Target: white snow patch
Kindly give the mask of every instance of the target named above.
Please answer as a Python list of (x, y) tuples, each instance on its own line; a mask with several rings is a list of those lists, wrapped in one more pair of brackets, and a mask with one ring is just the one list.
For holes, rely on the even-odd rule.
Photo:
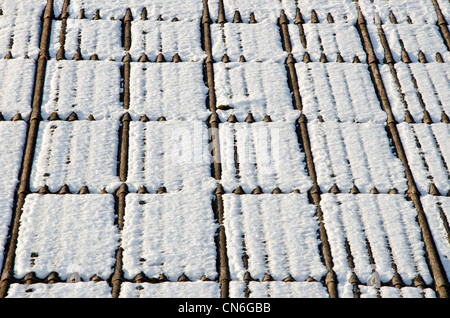
[(121, 87), (121, 75), (120, 70), (122, 63), (110, 61), (77, 61), (65, 60), (57, 61), (53, 59), (48, 62), (46, 72), (46, 76), (41, 113), (43, 118), (47, 119), (52, 112), (56, 112), (63, 121), (74, 111), (80, 120), (86, 120), (91, 113), (96, 120), (111, 119), (118, 119), (124, 112), (120, 99)]
[(4, 12), (0, 17), (0, 59), (10, 52), (14, 58), (20, 58), (22, 59), (27, 57), (34, 60), (38, 58), (39, 53), (41, 25), (41, 16), (43, 12), (43, 8), (37, 3), (21, 1), (6, 1), (0, 4), (0, 8)]
[(334, 23), (347, 23), (352, 25), (356, 22), (357, 18), (357, 12), (356, 7), (354, 1), (350, 0), (302, 0), (294, 1), (290, 1), (297, 3), (297, 7), (301, 10), (302, 15), (305, 22), (310, 22), (311, 18), (312, 10), (315, 10), (317, 14), (320, 23), (327, 23), (327, 17), (330, 12), (334, 20)]
[(430, 183), (434, 183), (440, 193), (446, 195), (450, 190), (450, 175), (448, 169), (450, 162), (450, 129), (448, 124), (414, 124), (402, 123), (397, 126), (414, 179), (419, 191), (422, 195), (426, 195), (429, 191)]
[(160, 274), (164, 274), (170, 281), (175, 281), (183, 274), (187, 275), (190, 280), (198, 280), (204, 275), (213, 280), (216, 276), (216, 248), (214, 238), (217, 227), (212, 209), (212, 198), (209, 194), (181, 193), (172, 193), (168, 194), (129, 194), (126, 198), (126, 208), (124, 220), (124, 228), (121, 235), (123, 252), (123, 269), (126, 279), (132, 279), (142, 271), (147, 277), (158, 278)]
[(10, 60), (0, 60), (0, 110), (5, 120), (9, 120), (17, 113), (21, 114), (23, 119), (28, 119), (31, 112), (31, 107), (33, 91), (35, 71), (35, 61), (28, 59), (12, 59)]
[(76, 121), (72, 122), (62, 121), (53, 121), (49, 122), (41, 122), (37, 138), (36, 153), (33, 163), (30, 181), (30, 189), (35, 192), (46, 184), (51, 192), (57, 192), (66, 183), (72, 193), (78, 192), (85, 184), (91, 193), (100, 191), (104, 188), (108, 192), (114, 191), (121, 184), (117, 174), (117, 155), (119, 122), (113, 121)]
[[(399, 41), (402, 41), (410, 59), (413, 63), (417, 63), (419, 51), (423, 52), (428, 62), (434, 62), (436, 59), (436, 53), (440, 53), (444, 60), (445, 61), (450, 61), (450, 53), (447, 49), (440, 34), (438, 26), (431, 24), (408, 24), (410, 23), (396, 24), (389, 23), (381, 25), (384, 32), (393, 58), (396, 63), (401, 62), (402, 47)], [(383, 61), (384, 53), (378, 56), (379, 61)]]
[(275, 23), (265, 24), (257, 23), (253, 24), (235, 23), (227, 23), (223, 25), (215, 24), (210, 25), (212, 42), (212, 51), (213, 57), (216, 62), (220, 61), (226, 53), (232, 62), (238, 62), (241, 56), (244, 56), (245, 60), (249, 62), (272, 62), (283, 63), (287, 56), (287, 52), (283, 51), (279, 27)]
[[(271, 0), (223, 0), (224, 5), (225, 17), (228, 22), (232, 22), (236, 11), (239, 11), (241, 16), (242, 22), (248, 23), (250, 19), (250, 16), (253, 12), (258, 23), (276, 23), (283, 9), (290, 20), (295, 18), (296, 8), (294, 1), (288, 0), (275, 1)], [(219, 0), (209, 0), (208, 3), (210, 16), (214, 23), (218, 20), (219, 7)]]
[(129, 112), (134, 120), (139, 120), (140, 116), (145, 114), (151, 120), (156, 120), (162, 116), (169, 120), (205, 120), (212, 113), (206, 109), (207, 88), (203, 80), (203, 67), (202, 63), (139, 63), (131, 62), (130, 87), (130, 101)]
[(112, 298), (111, 292), (111, 288), (106, 281), (97, 282), (89, 281), (90, 282), (66, 283), (61, 283), (49, 284), (39, 283), (31, 285), (15, 284), (11, 284), (8, 290), (7, 298)]
[(15, 189), (19, 181), (19, 174), (21, 165), (27, 130), (27, 124), (23, 121), (17, 121), (13, 122), (7, 121), (0, 121), (0, 160), (1, 164), (0, 173), (0, 191), (4, 193), (12, 193)]
[(249, 298), (325, 298), (329, 298), (327, 290), (320, 282), (283, 282), (277, 281), (263, 282), (251, 281), (248, 285), (244, 282), (238, 281), (230, 281), (230, 298), (245, 298), (245, 291), (248, 287), (248, 292), (250, 293)]
[[(92, 55), (96, 54), (100, 60), (110, 60), (121, 61), (125, 53), (122, 44), (122, 25), (120, 21), (102, 20), (72, 19), (67, 19), (67, 24), (65, 32), (65, 40), (64, 44), (65, 58), (69, 60), (73, 59), (79, 47), (83, 59), (89, 59)], [(49, 49), (50, 57), (55, 58), (60, 46), (60, 35), (62, 24), (59, 20), (53, 21), (51, 39)]]
[(328, 192), (335, 183), (342, 193), (348, 193), (355, 184), (361, 193), (369, 193), (374, 187), (381, 193), (386, 193), (395, 188), (400, 194), (407, 190), (407, 183), (403, 166), (400, 160), (393, 154), (387, 134), (382, 124), (365, 123), (361, 124), (329, 122), (324, 123), (314, 122), (308, 124), (308, 130), (311, 141), (311, 147), (317, 174), (318, 183), (323, 193)]
[(354, 25), (346, 24), (325, 24), (307, 23), (302, 25), (304, 34), (306, 39), (306, 47), (304, 47), (301, 41), (301, 30), (298, 24), (289, 24), (288, 28), (292, 46), (292, 52), (297, 61), (301, 61), (306, 51), (308, 52), (312, 61), (317, 63), (320, 59), (321, 53), (324, 52), (328, 60), (334, 62), (340, 53), (345, 62), (352, 62), (356, 55), (362, 63), (366, 63), (366, 55), (361, 43), (359, 35)]
[(139, 20), (132, 22), (131, 27), (131, 36), (132, 34), (130, 53), (132, 57), (136, 60), (140, 58), (143, 52), (146, 54), (150, 61), (155, 61), (157, 56), (162, 53), (166, 61), (171, 61), (174, 55), (178, 53), (182, 62), (199, 62), (206, 58), (206, 54), (201, 47), (201, 42), (200, 25), (197, 21), (191, 22), (180, 22)]
[(297, 63), (296, 67), (298, 79), (300, 84), (299, 88), (302, 98), (303, 112), (310, 121), (317, 121), (318, 116), (322, 116), (324, 121), (356, 122), (362, 123), (366, 122), (383, 123), (386, 121), (387, 115), (382, 109), (377, 97), (371, 81), (369, 72), (365, 64), (321, 63)]
[[(155, 20), (160, 16), (165, 20), (170, 20), (176, 17), (180, 20), (187, 21), (199, 21), (202, 15), (203, 9), (202, 1), (194, 0), (186, 0), (182, 1), (172, 0), (127, 0), (125, 4), (123, 0), (111, 0), (107, 1), (101, 0), (70, 0), (69, 12), (71, 17), (77, 17), (81, 9), (85, 9), (85, 14), (88, 19), (92, 19), (96, 11), (100, 9), (100, 17), (103, 19), (113, 19), (118, 20), (122, 19), (125, 15), (127, 8), (130, 8), (134, 19), (140, 19), (142, 10), (145, 6), (147, 10), (147, 18), (150, 20)], [(64, 1), (62, 0), (56, 0), (54, 6), (54, 11), (56, 16), (60, 15)]]
[(96, 274), (103, 279), (107, 279), (112, 274), (115, 261), (115, 252), (118, 245), (118, 229), (114, 224), (115, 215), (114, 210), (114, 196), (107, 194), (101, 194), (80, 195), (76, 194), (60, 195), (46, 195), (30, 194), (26, 198), (20, 225), (15, 262), (14, 275), (20, 278), (30, 272), (35, 272), (38, 278), (43, 278), (52, 272), (57, 272), (63, 281), (74, 272), (78, 273), (83, 280), (87, 281)]
[[(450, 114), (450, 66), (446, 63), (441, 63), (433, 62), (424, 64), (420, 63), (414, 63), (408, 64), (400, 62), (395, 64), (395, 68), (401, 88), (401, 93), (399, 91), (392, 74), (388, 66), (383, 64), (380, 68), (380, 72), (391, 104), (392, 110), (397, 121), (401, 122), (405, 120), (405, 110), (408, 109), (415, 122), (422, 122), (424, 114), (423, 102), (433, 122), (440, 122), (442, 113)], [(402, 92), (406, 105), (405, 107), (400, 97)], [(423, 98), (419, 100), (418, 94)]]
[(14, 200), (14, 192), (9, 193), (0, 195), (0, 271), (2, 268), (4, 257), (5, 248), (8, 236), (9, 231), (9, 227), (11, 223), (12, 212)]
[(265, 193), (269, 193), (277, 187), (283, 192), (290, 192), (296, 189), (306, 193), (313, 184), (307, 174), (304, 161), (305, 155), (300, 150), (294, 124), (275, 122), (268, 123), (264, 122), (250, 123), (230, 123), (226, 122), (219, 125), (220, 157), (222, 169), (221, 183), (227, 192), (233, 191), (237, 186), (241, 186), (246, 193), (250, 193), (259, 185)]
[[(262, 121), (265, 116), (269, 115), (273, 121), (288, 121), (293, 122), (300, 116), (300, 112), (293, 107), (291, 93), (288, 85), (285, 65), (281, 63), (273, 63), (267, 62), (259, 63), (255, 62), (241, 63), (236, 62), (226, 63), (214, 63), (215, 87), (218, 112), (221, 121), (225, 122), (231, 114), (235, 115), (238, 121), (244, 121), (250, 111), (256, 121)], [(221, 104), (232, 108), (228, 110), (220, 110)]]
[(142, 122), (132, 121), (130, 125), (128, 173), (127, 184), (130, 192), (136, 192), (140, 186), (145, 186), (150, 193), (154, 193), (163, 185), (168, 192), (177, 192), (181, 190), (187, 192), (204, 191), (204, 193), (212, 192), (216, 186), (216, 181), (211, 176), (210, 166), (211, 160), (208, 150), (208, 131), (205, 124), (199, 121), (190, 121)]
[(134, 283), (125, 282), (121, 284), (121, 290), (118, 298), (192, 298), (220, 298), (220, 284), (215, 282), (205, 281), (207, 282), (199, 281), (193, 282), (165, 282), (157, 284), (145, 283), (138, 284)]
[[(271, 194), (249, 195), (223, 194), (224, 206), (224, 223), (227, 240), (227, 247), (230, 275), (232, 280), (243, 280), (244, 274), (248, 271), (253, 279), (262, 279), (267, 272), (275, 280), (281, 281), (290, 275), (297, 281), (304, 281), (309, 275), (319, 281), (327, 271), (321, 260), (319, 252), (318, 223), (315, 213), (315, 206), (310, 204), (305, 194), (290, 193), (277, 195)], [(248, 268), (245, 268), (243, 260), (244, 252), (248, 257)]]
[[(421, 230), (416, 221), (417, 212), (411, 202), (407, 201), (402, 195), (382, 194), (359, 194), (355, 195), (347, 194), (323, 194), (321, 198), (321, 205), (324, 216), (324, 222), (327, 232), (333, 258), (334, 270), (341, 284), (345, 284), (354, 272), (362, 283), (367, 283), (371, 277), (373, 267), (378, 273), (382, 282), (386, 283), (390, 281), (394, 274), (392, 262), (396, 264), (398, 272), (406, 284), (410, 286), (415, 276), (420, 275), (428, 285), (432, 280), (426, 263), (424, 245), (421, 239)], [(348, 241), (354, 264), (354, 269), (349, 267), (345, 242)], [(369, 245), (375, 264), (371, 264), (368, 249)]]
[(358, 3), (366, 19), (366, 21), (372, 23), (374, 19), (375, 14), (378, 14), (382, 23), (390, 23), (390, 12), (392, 11), (398, 23), (407, 23), (409, 16), (413, 24), (417, 24), (421, 27), (424, 27), (424, 24), (435, 24), (437, 20), (436, 13), (432, 1), (424, 0), (408, 1), (410, 0), (359, 0)]
[(450, 279), (450, 247), (449, 234), (445, 227), (444, 219), (448, 223), (450, 220), (450, 198), (437, 196), (426, 195), (421, 197), (421, 200), (430, 229), (444, 269), (447, 274), (447, 278)]

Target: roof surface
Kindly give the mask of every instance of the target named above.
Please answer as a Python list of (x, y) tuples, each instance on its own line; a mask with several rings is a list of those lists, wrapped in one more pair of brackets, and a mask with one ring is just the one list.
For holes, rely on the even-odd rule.
[(268, 298), (448, 298), (450, 273), (450, 33), (450, 4), (447, 0), (395, 1), (280, 0), (248, 1), (239, 0), (141, 1), (55, 0), (25, 1), (0, 0), (0, 271), (0, 297), (177, 298)]

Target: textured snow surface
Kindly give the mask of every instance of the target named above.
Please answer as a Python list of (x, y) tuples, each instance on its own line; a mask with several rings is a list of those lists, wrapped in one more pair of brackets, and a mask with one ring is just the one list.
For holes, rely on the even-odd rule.
[(40, 283), (31, 285), (11, 284), (6, 297), (9, 298), (111, 298), (111, 288), (106, 281), (96, 282), (89, 281), (91, 282), (65, 283), (46, 284)]
[(210, 156), (208, 148), (208, 131), (206, 125), (199, 121), (193, 121), (185, 122), (181, 121), (153, 122), (130, 122), (128, 174), (127, 182), (130, 192), (136, 192), (140, 186), (145, 186), (150, 193), (154, 193), (163, 185), (168, 192), (177, 192), (181, 190), (188, 192), (202, 191), (204, 193), (212, 192), (216, 186), (216, 181), (211, 177), (210, 164)]
[[(321, 206), (324, 216), (324, 222), (330, 244), (334, 267), (333, 268), (341, 284), (346, 283), (354, 271), (361, 283), (367, 283), (372, 275), (372, 267), (377, 271), (383, 284), (389, 282), (394, 274), (392, 262), (396, 265), (397, 270), (406, 285), (411, 285), (414, 278), (419, 274), (428, 285), (432, 280), (426, 263), (424, 245), (421, 239), (421, 230), (416, 221), (417, 212), (411, 202), (406, 200), (403, 195), (381, 194), (340, 194), (336, 195), (324, 193), (321, 197)], [(350, 268), (346, 248), (348, 242), (353, 259), (354, 269)], [(375, 264), (370, 263), (369, 247)]]
[(157, 284), (145, 283), (138, 284), (126, 282), (122, 283), (119, 298), (220, 298), (220, 284), (215, 282), (203, 281), (197, 281), (193, 282), (165, 282)]
[(9, 120), (17, 113), (21, 114), (23, 119), (28, 119), (31, 112), (31, 106), (33, 91), (35, 68), (35, 62), (29, 59), (13, 59), (11, 60), (0, 60), (0, 111), (5, 120)]
[(230, 298), (244, 298), (247, 287), (250, 294), (248, 298), (269, 298), (267, 297), (276, 298), (329, 298), (327, 290), (320, 282), (281, 282), (277, 281), (263, 282), (250, 281), (247, 286), (246, 282), (238, 281), (230, 281)]
[[(322, 52), (326, 55), (328, 61), (333, 62), (337, 60), (338, 54), (340, 54), (345, 62), (352, 62), (356, 55), (363, 64), (366, 60), (366, 55), (363, 49), (357, 30), (354, 25), (346, 24), (325, 24), (307, 23), (301, 25), (293, 24), (289, 24), (288, 27), (292, 48), (292, 53), (297, 61), (302, 61), (305, 52), (309, 53), (311, 61), (316, 62), (320, 60)], [(306, 43), (301, 43), (303, 35)]]
[[(418, 0), (414, 1), (404, 0), (359, 0), (358, 2), (364, 15), (366, 18), (367, 22), (374, 22), (374, 17), (377, 13), (382, 23), (390, 23), (390, 12), (392, 12), (395, 16), (397, 23), (408, 23), (408, 16), (414, 24), (421, 24), (422, 28), (424, 23), (433, 24), (437, 21), (437, 16), (432, 1), (426, 0)], [(441, 2), (445, 2), (448, 0), (444, 0)]]
[[(294, 1), (288, 0), (275, 1), (271, 0), (223, 0), (224, 5), (225, 17), (228, 22), (232, 22), (236, 11), (239, 11), (241, 18), (244, 23), (248, 23), (250, 19), (250, 16), (253, 12), (257, 22), (276, 23), (280, 15), (282, 10), (285, 10), (288, 17), (294, 19), (296, 7)], [(217, 21), (219, 12), (219, 0), (208, 0), (209, 11), (211, 19), (215, 22)]]
[(9, 228), (11, 222), (12, 212), (14, 201), (14, 192), (3, 194), (0, 195), (0, 270), (2, 270), (4, 255), (5, 249), (5, 245), (7, 241)]
[[(443, 112), (450, 115), (450, 64), (433, 62), (425, 64), (419, 63), (414, 63), (408, 64), (400, 62), (395, 64), (395, 70), (399, 79), (401, 94), (399, 91), (388, 65), (380, 65), (380, 71), (390, 102), (395, 117), (398, 122), (405, 121), (405, 109), (409, 111), (415, 122), (422, 122), (424, 115), (424, 107), (428, 112), (433, 122), (439, 122)], [(401, 93), (404, 97), (404, 102), (402, 102)]]
[(447, 124), (412, 124), (402, 123), (397, 126), (407, 158), (411, 170), (418, 189), (422, 195), (426, 195), (429, 191), (430, 183), (434, 183), (440, 193), (446, 195), (450, 190), (450, 176), (448, 168), (450, 161), (450, 126)]
[[(436, 61), (436, 53), (440, 53), (443, 58), (446, 62), (450, 61), (450, 52), (448, 51), (440, 34), (439, 27), (433, 24), (407, 24), (409, 23), (397, 24), (388, 23), (381, 26), (384, 32), (393, 58), (396, 63), (401, 62), (402, 58), (402, 42), (404, 48), (408, 54), (410, 60), (414, 63), (418, 62), (418, 57), (419, 51), (423, 52), (428, 62), (432, 62)], [(376, 52), (378, 60), (383, 62), (384, 56), (384, 52), (380, 50)], [(378, 30), (372, 28), (368, 31), (375, 32), (378, 36)]]
[[(425, 288), (425, 289), (413, 287), (403, 287), (399, 289), (395, 287), (383, 286), (379, 289), (372, 286), (358, 285), (357, 287), (360, 294), (360, 298), (436, 298), (436, 293), (430, 288)], [(349, 284), (341, 285), (343, 284), (338, 285), (339, 295), (340, 298), (355, 298), (353, 292), (353, 285), (348, 283)]]
[(4, 249), (9, 229), (11, 219), (14, 200), (14, 193), (19, 180), (19, 175), (23, 153), (24, 144), (25, 144), (27, 126), (25, 122), (21, 121), (14, 122), (0, 121), (0, 160), (1, 164), (0, 173), (0, 189), (1, 193), (0, 198), (0, 271), (2, 267), (4, 254)]
[(335, 183), (342, 192), (349, 192), (355, 184), (361, 193), (369, 193), (374, 187), (381, 193), (386, 193), (395, 188), (401, 193), (407, 190), (407, 184), (403, 167), (400, 160), (394, 155), (389, 144), (389, 140), (383, 125), (368, 123), (361, 124), (332, 122), (322, 123), (308, 123), (308, 129), (311, 142), (311, 147), (317, 174), (318, 184), (323, 192), (328, 192)]
[(311, 21), (312, 10), (315, 10), (318, 18), (319, 22), (326, 23), (329, 12), (331, 14), (335, 23), (342, 23), (355, 24), (357, 17), (357, 12), (355, 4), (353, 0), (285, 0), (297, 3), (297, 6), (300, 10), (306, 23)]
[[(88, 19), (92, 19), (96, 11), (100, 9), (100, 15), (102, 19), (109, 19), (113, 18), (116, 20), (122, 19), (125, 15), (127, 8), (130, 8), (134, 19), (140, 18), (143, 7), (147, 9), (147, 18), (150, 20), (155, 20), (160, 16), (165, 20), (170, 20), (176, 17), (180, 20), (189, 21), (199, 21), (202, 15), (203, 9), (203, 5), (201, 0), (185, 0), (181, 1), (173, 0), (111, 0), (107, 1), (101, 0), (70, 0), (69, 12), (71, 17), (77, 17), (81, 9), (85, 9), (85, 14)], [(54, 0), (54, 12), (57, 17), (61, 12), (64, 0)]]
[[(271, 194), (249, 195), (223, 194), (224, 206), (224, 223), (227, 240), (227, 250), (231, 280), (243, 280), (245, 273), (249, 272), (252, 278), (262, 280), (267, 272), (274, 280), (281, 281), (290, 275), (297, 281), (304, 281), (310, 276), (317, 280), (321, 279), (327, 272), (321, 260), (319, 252), (318, 223), (315, 213), (315, 206), (308, 203), (307, 195), (292, 193), (275, 195)], [(244, 258), (247, 258), (248, 266), (244, 262)]]
[(238, 62), (241, 56), (244, 56), (245, 60), (251, 62), (284, 62), (288, 54), (283, 50), (281, 40), (279, 28), (275, 23), (267, 24), (263, 24), (257, 23), (253, 24), (235, 23), (227, 23), (223, 25), (215, 24), (211, 24), (212, 51), (213, 57), (216, 62), (221, 61), (222, 57), (227, 54), (231, 62)]
[[(250, 111), (256, 121), (262, 121), (265, 116), (269, 115), (273, 121), (288, 121), (293, 122), (300, 116), (299, 111), (295, 110), (292, 104), (292, 99), (287, 80), (285, 65), (281, 63), (254, 63), (250, 62), (246, 63), (240, 63), (236, 62), (228, 63), (219, 63), (214, 63), (215, 89), (219, 116), (222, 122), (226, 121), (230, 114), (234, 114), (238, 121), (244, 121)], [(232, 108), (224, 111), (220, 109), (221, 104)]]
[(158, 54), (162, 53), (167, 61), (171, 61), (175, 54), (179, 55), (181, 61), (186, 62), (192, 61), (197, 62), (201, 61), (206, 57), (206, 53), (202, 50), (201, 43), (200, 25), (197, 21), (189, 22), (180, 22), (140, 20), (132, 22), (131, 27), (131, 36), (132, 34), (130, 53), (135, 60), (139, 59), (144, 52), (150, 61), (155, 61)]
[(328, 63), (297, 63), (296, 67), (300, 93), (302, 97), (303, 112), (307, 117), (309, 121), (316, 121), (320, 115), (324, 121), (357, 122), (362, 123), (367, 122), (384, 123), (387, 117), (385, 112), (383, 111), (375, 93), (366, 64)]
[(23, 121), (7, 122), (9, 121), (0, 121), (0, 160), (1, 164), (0, 171), (0, 191), (3, 193), (8, 193), (10, 194), (14, 191), (19, 180), (19, 175), (25, 142), (27, 129), (27, 124)]
[(63, 121), (74, 111), (80, 120), (87, 119), (89, 115), (93, 115), (96, 120), (109, 119), (118, 119), (124, 112), (120, 99), (121, 89), (121, 69), (122, 63), (110, 61), (79, 61), (65, 60), (57, 61), (53, 59), (48, 62), (46, 72), (46, 76), (41, 113), (43, 118), (47, 119), (52, 112), (56, 112)]
[(441, 262), (447, 275), (447, 278), (450, 279), (450, 245), (448, 227), (450, 219), (450, 198), (426, 195), (426, 196), (421, 197), (421, 200), (430, 229), (433, 236), (436, 247), (440, 256)]
[(222, 169), (221, 183), (227, 192), (233, 191), (237, 186), (241, 186), (246, 193), (250, 193), (259, 185), (264, 192), (269, 193), (277, 187), (283, 192), (290, 192), (296, 189), (305, 192), (311, 188), (312, 182), (306, 172), (304, 160), (305, 154), (300, 150), (294, 124), (257, 122), (258, 123), (224, 123), (219, 125), (220, 141), (220, 157)]
[[(313, 0), (302, 0), (298, 1), (290, 0), (282, 0), (278, 1), (268, 0), (223, 0), (224, 5), (225, 15), (228, 22), (233, 21), (235, 11), (239, 11), (243, 22), (248, 22), (251, 14), (254, 13), (257, 22), (265, 22), (269, 23), (277, 22), (282, 10), (284, 10), (289, 20), (294, 21), (296, 14), (296, 9), (299, 8), (306, 22), (310, 22), (312, 10), (316, 11), (319, 21), (322, 22), (327, 21), (328, 13), (331, 13), (336, 23), (354, 23), (357, 17), (356, 8), (352, 0)], [(210, 15), (215, 23), (217, 19), (219, 10), (219, 0), (208, 1)]]
[(22, 277), (30, 272), (35, 272), (38, 278), (43, 278), (52, 272), (57, 272), (61, 279), (65, 280), (73, 273), (78, 273), (85, 282), (96, 274), (103, 279), (107, 279), (112, 273), (115, 262), (115, 253), (118, 243), (118, 230), (114, 223), (115, 219), (114, 206), (114, 196), (106, 194), (79, 195), (75, 194), (59, 195), (49, 195), (30, 194), (26, 198), (22, 216), (15, 261), (14, 273), (16, 277)]
[[(103, 20), (71, 19), (67, 19), (67, 24), (65, 32), (64, 49), (66, 59), (73, 59), (79, 47), (83, 59), (89, 59), (92, 55), (96, 54), (100, 60), (111, 60), (121, 61), (125, 53), (122, 44), (122, 25), (121, 21)], [(62, 22), (58, 20), (53, 21), (51, 40), (49, 49), (50, 57), (55, 58), (60, 46), (60, 37)]]
[(138, 120), (144, 114), (151, 120), (156, 120), (162, 116), (169, 120), (206, 120), (211, 113), (206, 106), (207, 88), (203, 80), (203, 63), (138, 63), (132, 62), (131, 66), (130, 83), (131, 87), (130, 92), (130, 107), (129, 111), (134, 120)]
[(40, 3), (36, 1), (11, 1), (6, 0), (0, 2), (0, 8), (3, 14), (0, 17), (0, 59), (10, 52), (14, 58), (24, 58), (28, 57), (32, 59), (37, 59), (39, 52), (39, 48), (41, 25), (41, 18), (45, 4)]
[(91, 193), (100, 191), (104, 189), (109, 192), (114, 190), (121, 184), (117, 175), (117, 155), (119, 122), (113, 121), (76, 121), (72, 122), (62, 121), (53, 121), (49, 122), (41, 122), (38, 134), (36, 148), (36, 154), (34, 158), (30, 181), (30, 187), (32, 191), (37, 191), (46, 184), (51, 192), (57, 192), (66, 183), (72, 193), (77, 193), (83, 186), (87, 186)]
[(197, 194), (193, 193), (176, 193), (172, 194), (129, 194), (126, 198), (126, 208), (124, 220), (124, 228), (121, 235), (123, 252), (123, 269), (126, 279), (132, 279), (142, 271), (147, 277), (158, 278), (160, 274), (164, 274), (169, 281), (175, 281), (183, 274), (187, 275), (190, 280), (199, 280), (204, 274), (207, 278), (216, 279), (216, 249), (214, 237), (217, 226), (212, 209), (212, 197), (206, 193)]

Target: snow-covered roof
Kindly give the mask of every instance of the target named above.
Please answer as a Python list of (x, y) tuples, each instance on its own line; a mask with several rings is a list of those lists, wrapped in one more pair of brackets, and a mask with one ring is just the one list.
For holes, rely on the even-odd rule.
[(450, 3), (446, 0), (185, 0), (113, 0), (0, 0), (0, 298), (72, 297), (107, 298), (289, 298), (449, 298), (450, 273)]

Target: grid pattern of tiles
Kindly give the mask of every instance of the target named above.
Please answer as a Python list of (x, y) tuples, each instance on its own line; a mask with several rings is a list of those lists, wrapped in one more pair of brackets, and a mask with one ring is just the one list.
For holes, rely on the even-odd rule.
[(0, 297), (99, 297), (103, 298), (218, 297), (410, 298), (449, 297), (449, 171), (449, 54), (448, 5), (440, 1), (303, 0), (295, 1), (194, 0), (185, 2), (161, 0), (129, 1), (126, 8), (118, 1), (51, 0), (11, 2), (0, 0), (0, 159), (7, 163), (0, 179)]

